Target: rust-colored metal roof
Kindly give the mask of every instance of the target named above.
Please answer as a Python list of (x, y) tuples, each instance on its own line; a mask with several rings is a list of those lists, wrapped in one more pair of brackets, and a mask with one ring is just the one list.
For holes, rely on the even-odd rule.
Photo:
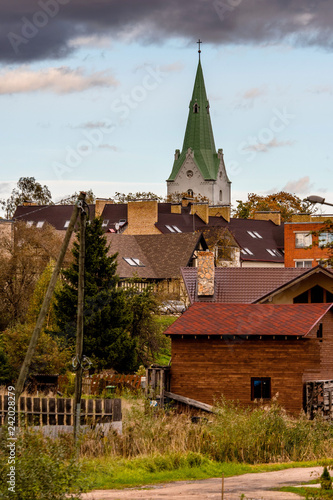
[(217, 336), (221, 335), (238, 336), (297, 336), (305, 337), (331, 308), (333, 304), (231, 304), (209, 303), (195, 303), (164, 332), (168, 335), (201, 336)]
[(272, 291), (307, 272), (307, 269), (299, 268), (279, 268), (265, 267), (233, 268), (217, 267), (215, 270), (215, 292), (213, 297), (198, 297), (196, 292), (197, 290), (197, 268), (183, 268), (181, 271), (189, 298), (191, 303), (196, 302), (243, 303), (253, 303)]

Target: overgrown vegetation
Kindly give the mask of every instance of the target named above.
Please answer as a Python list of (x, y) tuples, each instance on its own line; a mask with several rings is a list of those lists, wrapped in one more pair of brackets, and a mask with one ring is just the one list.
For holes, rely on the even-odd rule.
[(41, 432), (27, 429), (21, 431), (16, 442), (15, 487), (9, 492), (7, 483), (8, 465), (8, 450), (6, 433), (1, 434), (0, 451), (0, 476), (7, 479), (0, 482), (0, 499), (10, 498), (12, 500), (55, 500), (76, 499), (80, 498), (80, 489), (77, 482), (79, 478), (82, 486), (83, 480), (80, 476), (80, 467), (74, 457), (73, 441), (66, 436), (56, 439), (44, 437)]
[(171, 409), (165, 410), (156, 409), (137, 404), (125, 416), (123, 426), (123, 435), (111, 434), (97, 443), (94, 437), (84, 439), (81, 450), (83, 456), (118, 456), (129, 458), (144, 456), (169, 455), (175, 454), (198, 453), (212, 460), (220, 462), (233, 462), (254, 464), (261, 463), (316, 460), (331, 457), (333, 448), (333, 430), (331, 424), (318, 417), (310, 422), (303, 414), (297, 418), (289, 417), (276, 403), (269, 407), (259, 406), (253, 409), (243, 408), (231, 403), (223, 403), (218, 407), (217, 414), (208, 414), (202, 417), (199, 424), (192, 423), (189, 415), (177, 413)]

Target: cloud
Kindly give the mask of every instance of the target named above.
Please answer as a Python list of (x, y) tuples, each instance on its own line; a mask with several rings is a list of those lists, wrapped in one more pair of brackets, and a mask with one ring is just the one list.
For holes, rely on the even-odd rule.
[(106, 74), (106, 72), (96, 72), (86, 76), (82, 68), (72, 69), (67, 67), (49, 68), (45, 70), (33, 71), (26, 66), (22, 66), (13, 70), (6, 70), (0, 71), (0, 95), (9, 94), (26, 93), (40, 91), (44, 91), (53, 92), (59, 94), (65, 94), (75, 92), (80, 92), (95, 87), (102, 87), (117, 86), (117, 81), (111, 76)]
[(246, 91), (238, 97), (236, 105), (236, 108), (243, 108), (247, 109), (253, 107), (254, 103), (255, 100), (260, 97), (266, 94), (266, 90), (263, 88), (259, 88), (255, 87), (250, 89)]
[(275, 137), (272, 140), (266, 143), (259, 143), (247, 146), (242, 149), (246, 151), (263, 152), (268, 152), (270, 148), (279, 147), (289, 146), (294, 145), (295, 141), (277, 141)]
[(18, 2), (11, 0), (1, 0), (0, 15), (0, 57), (2, 61), (11, 62), (38, 60), (50, 58), (61, 58), (69, 55), (80, 46), (105, 44), (107, 38), (121, 40), (127, 42), (162, 43), (171, 38), (185, 39), (188, 43), (195, 43), (199, 33), (205, 43), (220, 44), (246, 44), (250, 43), (260, 45), (285, 43), (296, 46), (318, 46), (331, 50), (333, 46), (333, 2), (326, 0), (261, 0), (258, 6), (258, 0), (158, 0), (110, 0), (102, 2), (94, 2), (87, 0), (26, 0)]
[(310, 183), (310, 179), (308, 175), (297, 180), (293, 180), (288, 182), (282, 189), (284, 191), (288, 192), (304, 194), (308, 194), (313, 188), (314, 184)]

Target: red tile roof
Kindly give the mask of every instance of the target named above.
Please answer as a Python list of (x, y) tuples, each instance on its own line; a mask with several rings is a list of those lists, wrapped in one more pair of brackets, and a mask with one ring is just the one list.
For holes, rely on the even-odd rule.
[(197, 268), (183, 268), (181, 271), (189, 297), (191, 303), (199, 301), (201, 302), (240, 303), (250, 303), (254, 302), (270, 292), (307, 272), (307, 269), (299, 268), (277, 268), (267, 267), (231, 268), (217, 267), (215, 270), (215, 292), (213, 297), (203, 297), (199, 299), (196, 293), (197, 275)]
[(190, 335), (202, 336), (206, 335), (259, 336), (306, 336), (330, 309), (333, 304), (229, 304), (207, 303), (195, 303), (163, 333), (170, 335)]

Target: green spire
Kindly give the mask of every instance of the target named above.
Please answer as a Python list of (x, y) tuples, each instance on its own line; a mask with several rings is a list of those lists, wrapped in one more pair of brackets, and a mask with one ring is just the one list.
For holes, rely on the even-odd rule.
[(187, 152), (190, 147), (193, 150), (194, 160), (200, 172), (205, 180), (216, 180), (220, 161), (216, 151), (209, 111), (209, 102), (207, 98), (200, 58), (199, 59), (192, 97), (189, 107), (189, 112), (182, 150), (178, 158), (176, 157), (171, 174), (168, 180), (170, 181), (174, 180), (180, 169), (186, 157)]

